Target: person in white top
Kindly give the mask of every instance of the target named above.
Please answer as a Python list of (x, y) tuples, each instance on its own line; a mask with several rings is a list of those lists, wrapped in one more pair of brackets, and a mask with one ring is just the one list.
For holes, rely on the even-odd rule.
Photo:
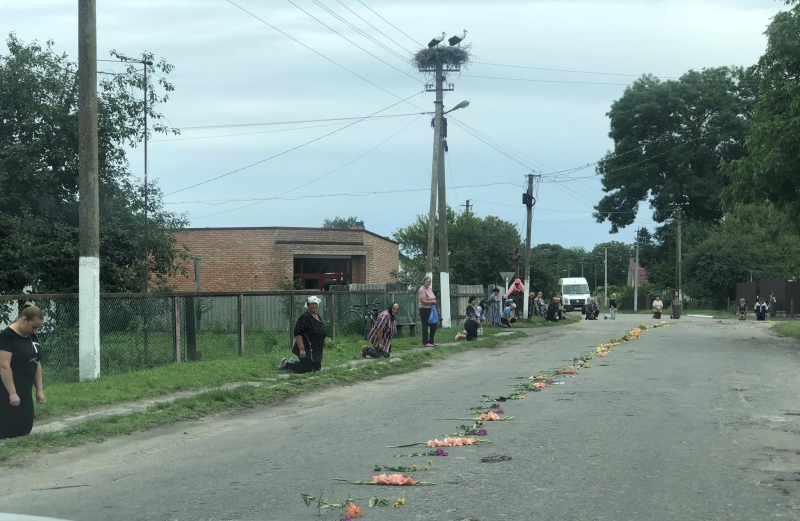
[(657, 319), (661, 319), (661, 315), (663, 308), (663, 302), (658, 294), (652, 304), (653, 314), (652, 318)]

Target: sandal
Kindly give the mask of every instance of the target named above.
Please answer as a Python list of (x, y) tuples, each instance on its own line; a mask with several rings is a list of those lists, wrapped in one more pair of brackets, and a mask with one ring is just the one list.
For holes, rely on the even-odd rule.
[(279, 370), (283, 370), (285, 367), (286, 358), (282, 358), (282, 359), (277, 366), (278, 371)]

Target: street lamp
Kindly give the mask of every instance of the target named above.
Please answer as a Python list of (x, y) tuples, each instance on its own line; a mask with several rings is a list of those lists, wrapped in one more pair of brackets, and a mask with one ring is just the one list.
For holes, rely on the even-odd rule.
[(468, 107), (470, 105), (470, 101), (465, 100), (459, 103), (451, 109), (447, 111), (443, 113), (446, 114), (459, 109)]

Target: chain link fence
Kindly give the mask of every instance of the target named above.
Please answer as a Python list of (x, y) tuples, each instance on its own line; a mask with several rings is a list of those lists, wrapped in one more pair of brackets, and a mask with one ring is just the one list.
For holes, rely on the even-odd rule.
[[(305, 310), (304, 306), (309, 293), (274, 292), (254, 294), (191, 294), (171, 293), (148, 295), (102, 295), (100, 302), (100, 366), (102, 375), (144, 370), (177, 362), (208, 360), (269, 353), (276, 349), (285, 350), (291, 345), (291, 335), (295, 321)], [(43, 309), (45, 320), (38, 334), (43, 347), (43, 365), (49, 382), (77, 382), (79, 373), (79, 316), (77, 295), (16, 295), (0, 297), (0, 327), (5, 328), (16, 319), (23, 304), (30, 303)], [(357, 305), (368, 304), (380, 313), (396, 301), (400, 306), (398, 324), (419, 323), (416, 293), (361, 292), (317, 293), (322, 300), (319, 312), (329, 336), (364, 335), (364, 321), (351, 311)]]

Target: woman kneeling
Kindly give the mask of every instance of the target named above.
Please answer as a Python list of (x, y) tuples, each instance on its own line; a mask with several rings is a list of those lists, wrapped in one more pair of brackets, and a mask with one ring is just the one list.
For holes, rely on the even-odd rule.
[(399, 304), (393, 302), (387, 310), (380, 313), (375, 324), (370, 331), (367, 339), (371, 342), (372, 346), (366, 345), (362, 346), (361, 351), (362, 359), (368, 356), (372, 358), (390, 357), (392, 339), (396, 331), (396, 316), (399, 311)]

